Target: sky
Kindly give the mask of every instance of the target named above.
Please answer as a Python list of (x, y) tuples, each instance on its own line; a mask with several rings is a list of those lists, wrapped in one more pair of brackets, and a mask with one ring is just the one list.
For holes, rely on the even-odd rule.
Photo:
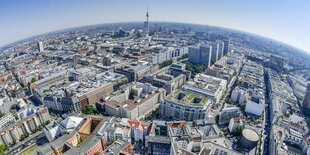
[(74, 27), (87, 25), (117, 22), (138, 21), (145, 21), (146, 8), (148, 3), (150, 15), (150, 21), (180, 22), (210, 25), (239, 30), (256, 34), (277, 40), (301, 49), (310, 53), (310, 44), (309, 40), (310, 34), (310, 0), (0, 0), (0, 47), (10, 43), (36, 35), (48, 32)]

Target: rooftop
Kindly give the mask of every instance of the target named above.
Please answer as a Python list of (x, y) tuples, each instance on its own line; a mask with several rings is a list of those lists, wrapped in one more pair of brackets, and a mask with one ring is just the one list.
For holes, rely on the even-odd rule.
[(180, 90), (176, 90), (176, 91), (168, 95), (166, 99), (167, 100), (173, 101), (178, 103), (193, 106), (203, 106), (207, 103), (208, 99), (208, 98), (198, 95), (184, 91)]

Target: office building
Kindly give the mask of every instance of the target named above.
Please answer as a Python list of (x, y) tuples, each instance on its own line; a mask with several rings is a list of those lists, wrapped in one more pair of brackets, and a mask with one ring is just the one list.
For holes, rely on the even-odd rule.
[(0, 118), (0, 131), (4, 129), (12, 124), (14, 124), (16, 121), (13, 115), (9, 112), (7, 113), (3, 116)]
[(138, 83), (139, 82), (135, 83), (137, 84), (131, 83), (125, 86), (125, 88), (121, 88), (121, 90), (114, 93), (109, 96), (105, 97), (104, 102), (99, 103), (98, 107), (99, 106), (103, 105), (105, 107), (100, 109), (105, 109), (105, 112), (107, 115), (128, 118), (134, 120), (139, 120), (149, 113), (152, 109), (156, 107), (157, 103), (161, 102), (164, 98), (166, 93), (164, 89), (151, 86), (150, 84)]
[(18, 141), (21, 139), (22, 135), (31, 133), (35, 130), (39, 128), (39, 126), (44, 124), (51, 119), (48, 111), (47, 108), (41, 107), (38, 108), (34, 110), (36, 111), (31, 115), (7, 127), (0, 131), (0, 136), (1, 134), (0, 140), (0, 144), (4, 144), (9, 145), (7, 144), (13, 143), (14, 140)]
[(190, 46), (188, 49), (188, 61), (194, 64), (206, 64), (208, 68), (211, 64), (212, 46), (208, 44), (201, 44), (198, 46)]
[(241, 113), (238, 107), (233, 106), (226, 104), (225, 104), (223, 109), (222, 110), (220, 114), (219, 121), (219, 125), (228, 124), (232, 118), (234, 118), (239, 117)]
[(219, 101), (223, 94), (226, 89), (227, 83), (227, 81), (223, 79), (218, 78), (203, 74), (202, 75), (201, 73), (196, 75), (193, 81), (190, 81), (186, 83), (186, 84), (182, 86), (182, 90), (196, 94), (198, 94), (208, 98), (212, 100), (214, 102), (212, 103), (217, 103)]
[(127, 141), (124, 141), (119, 139), (117, 140), (108, 147), (101, 153), (104, 155), (128, 155), (133, 154), (132, 147), (131, 143)]
[(231, 119), (229, 123), (229, 124), (228, 128), (230, 132), (235, 132), (237, 128), (241, 126), (245, 126), (246, 122), (243, 116), (239, 116), (241, 117), (231, 118)]
[(270, 68), (278, 72), (278, 73), (282, 73), (283, 71), (284, 66), (284, 62), (282, 58), (277, 57), (273, 55), (271, 55), (269, 61), (269, 68)]
[(142, 80), (144, 82), (146, 82), (151, 84), (154, 86), (163, 88), (166, 90), (167, 94), (169, 94), (179, 88), (187, 81), (186, 79), (186, 75), (181, 73), (182, 72), (175, 72), (173, 68), (183, 70), (185, 70), (185, 64), (179, 63), (173, 63), (170, 68), (164, 68), (159, 70), (152, 74), (148, 76), (144, 76)]
[(249, 99), (248, 101), (247, 99), (247, 103), (245, 108), (245, 112), (249, 114), (256, 115), (254, 116), (260, 117), (262, 114), (264, 110), (264, 108), (265, 108), (263, 103), (258, 103), (253, 101)]
[(238, 85), (235, 89), (233, 89), (231, 96), (231, 100), (235, 103), (237, 103), (244, 104), (247, 98), (247, 90), (242, 88), (241, 86), (239, 89)]
[(216, 40), (217, 43), (219, 44), (218, 49), (218, 60), (222, 58), (224, 55), (223, 56), (224, 52), (224, 42), (220, 40)]
[(151, 125), (149, 134), (148, 135), (148, 140), (146, 144), (146, 146), (148, 149), (148, 154), (170, 154), (171, 148), (171, 141), (169, 136), (168, 127), (164, 121), (153, 121)]
[(165, 102), (161, 102), (160, 108), (161, 112), (161, 116), (167, 119), (174, 120), (180, 120), (191, 121), (200, 119), (204, 119), (206, 118), (206, 114), (209, 109), (211, 104), (212, 104), (212, 101), (205, 97), (204, 96), (189, 92), (181, 90), (177, 90), (172, 93), (168, 95), (164, 101)]
[(211, 54), (211, 59), (216, 60), (212, 63), (215, 63), (218, 59), (219, 61), (219, 56), (220, 44), (217, 42), (211, 42), (212, 49)]
[(308, 83), (305, 95), (303, 101), (302, 106), (306, 108), (306, 109), (310, 111), (310, 83), (308, 80)]
[(228, 39), (223, 39), (224, 45), (224, 50), (223, 55), (226, 55), (230, 50), (230, 40)]
[(37, 43), (38, 49), (39, 52), (43, 52), (44, 51), (43, 42), (39, 42)]

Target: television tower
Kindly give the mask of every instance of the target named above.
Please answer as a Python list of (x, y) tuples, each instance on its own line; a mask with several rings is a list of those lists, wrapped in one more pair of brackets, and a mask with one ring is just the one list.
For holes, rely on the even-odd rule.
[(149, 17), (148, 6), (147, 4), (147, 10), (146, 16), (147, 18), (146, 25), (147, 37), (149, 34)]

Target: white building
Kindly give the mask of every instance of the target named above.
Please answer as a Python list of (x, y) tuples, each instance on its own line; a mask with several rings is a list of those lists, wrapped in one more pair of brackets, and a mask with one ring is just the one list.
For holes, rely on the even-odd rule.
[(161, 116), (167, 119), (176, 120), (182, 120), (191, 121), (200, 119), (204, 119), (206, 118), (206, 114), (209, 109), (211, 104), (212, 104), (212, 101), (205, 97), (201, 95), (199, 95), (195, 93), (191, 93), (186, 91), (176, 90), (168, 95), (164, 101), (165, 102), (161, 102), (160, 108), (161, 112)]
[(216, 62), (219, 58), (219, 43), (217, 42), (212, 42), (211, 45), (212, 46), (211, 57), (215, 58), (215, 60)]
[(1, 131), (12, 124), (14, 124), (16, 121), (14, 117), (11, 113), (8, 113), (6, 114), (0, 118), (0, 131)]
[(156, 53), (148, 57), (148, 62), (150, 62), (152, 64), (158, 64), (168, 60), (171, 60), (173, 58), (177, 58), (182, 56), (188, 52), (187, 47), (184, 47), (179, 49), (169, 48), (164, 51), (158, 52), (160, 53)]
[(53, 127), (52, 126), (48, 127), (50, 126), (45, 127), (44, 130), (43, 129), (45, 135), (49, 142), (50, 142), (56, 139), (61, 136), (62, 132), (61, 128), (57, 125)]
[(258, 116), (261, 116), (264, 110), (264, 104), (260, 103), (257, 103), (251, 100), (248, 100), (245, 108), (245, 112), (251, 114)]
[(231, 96), (231, 100), (235, 103), (237, 103), (244, 104), (247, 98), (247, 94), (246, 90), (242, 89), (238, 87), (236, 87), (232, 92)]
[(139, 83), (134, 84), (134, 85), (127, 87), (120, 91), (118, 91), (110, 95), (109, 99), (105, 102), (103, 102), (103, 106), (105, 107), (105, 111), (107, 115), (116, 116), (132, 119), (133, 120), (138, 119), (138, 120), (142, 118), (148, 113), (149, 113), (151, 109), (155, 107), (157, 103), (161, 102), (164, 98), (166, 93), (164, 89), (160, 88), (154, 87), (149, 84)]
[(148, 127), (147, 125), (142, 125), (140, 121), (133, 120), (129, 120), (127, 126), (128, 128), (129, 126), (129, 134), (131, 138), (132, 141), (137, 142), (145, 142), (146, 134)]
[(237, 128), (241, 126), (245, 126), (245, 122), (246, 123), (243, 117), (244, 116), (240, 117), (233, 118), (230, 120), (228, 128), (230, 132), (234, 132)]
[(68, 117), (64, 120), (59, 123), (67, 130), (72, 130), (76, 128), (81, 122), (81, 121), (84, 119), (80, 117), (70, 116)]
[(232, 118), (235, 118), (240, 116), (240, 112), (238, 107), (233, 106), (226, 104), (225, 104), (223, 109), (222, 110), (220, 114), (219, 121), (219, 125), (223, 125), (224, 124), (229, 123)]
[(40, 52), (44, 51), (43, 43), (42, 42), (38, 42), (37, 44), (38, 48), (39, 53)]
[(213, 100), (214, 103), (217, 103), (221, 98), (225, 90), (226, 90), (227, 82), (226, 80), (203, 74), (197, 74), (194, 79), (194, 81), (190, 81), (182, 87), (182, 90), (197, 94), (201, 95)]

